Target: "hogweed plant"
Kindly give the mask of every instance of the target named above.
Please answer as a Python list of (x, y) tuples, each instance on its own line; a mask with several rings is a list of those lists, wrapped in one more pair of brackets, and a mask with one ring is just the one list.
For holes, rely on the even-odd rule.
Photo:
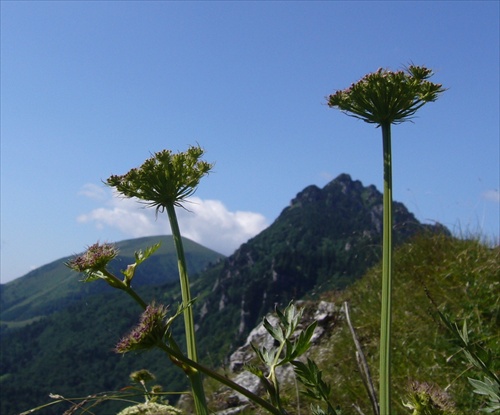
[[(85, 274), (84, 282), (89, 282), (101, 279), (105, 281), (112, 287), (126, 291), (144, 310), (137, 325), (126, 335), (121, 339), (115, 347), (115, 352), (123, 354), (128, 352), (145, 351), (157, 348), (165, 352), (172, 362), (183, 370), (191, 381), (194, 374), (201, 378), (201, 373), (240, 393), (259, 406), (276, 415), (284, 415), (282, 411), (273, 404), (261, 398), (250, 391), (215, 371), (202, 365), (183, 353), (172, 335), (171, 327), (174, 320), (184, 314), (186, 308), (191, 308), (193, 300), (179, 305), (176, 311), (169, 317), (169, 307), (155, 303), (147, 304), (131, 287), (131, 283), (136, 267), (157, 250), (159, 243), (143, 251), (135, 252), (136, 262), (130, 265), (122, 272), (124, 279), (122, 280), (110, 272), (107, 268), (111, 260), (117, 256), (118, 252), (112, 244), (94, 244), (86, 252), (67, 263), (70, 268)], [(203, 392), (193, 387), (193, 397), (198, 393)], [(96, 395), (96, 399), (103, 400), (102, 395)], [(58, 400), (48, 405), (65, 401)], [(206, 406), (206, 399), (204, 394), (203, 399)], [(95, 255), (96, 252), (103, 256)], [(113, 252), (112, 256), (107, 253)]]
[[(107, 179), (107, 184), (116, 189), (119, 194), (127, 198), (136, 198), (148, 206), (156, 208), (156, 213), (167, 211), (178, 258), (178, 265), (184, 315), (185, 331), (187, 347), (187, 355), (190, 360), (197, 362), (198, 356), (196, 344), (193, 311), (189, 305), (192, 301), (183, 245), (175, 208), (182, 207), (187, 198), (194, 193), (202, 177), (209, 173), (213, 165), (201, 159), (205, 151), (199, 146), (190, 146), (187, 151), (175, 154), (168, 150), (158, 152), (144, 162), (139, 168), (135, 168), (123, 175), (113, 175)], [(194, 400), (197, 414), (202, 415), (208, 414), (206, 400), (201, 376), (197, 370), (191, 370), (189, 376), (193, 391)]]
[(410, 65), (404, 70), (394, 72), (384, 69), (368, 74), (348, 88), (336, 92), (328, 97), (328, 105), (333, 108), (337, 108), (348, 115), (381, 127), (383, 146), (384, 187), (383, 196), (383, 235), (381, 321), (380, 356), (380, 379), (379, 394), (380, 414), (387, 415), (391, 413), (390, 404), (390, 358), (392, 263), (392, 172), (391, 125), (411, 121), (417, 110), (427, 103), (435, 101), (441, 93), (445, 91), (441, 84), (432, 83), (428, 79), (433, 75), (433, 71), (423, 66)]
[[(85, 274), (84, 282), (103, 280), (113, 287), (127, 292), (144, 310), (138, 325), (116, 345), (115, 350), (118, 353), (151, 349), (157, 347), (164, 351), (176, 365), (183, 369), (190, 381), (197, 415), (209, 413), (202, 381), (201, 373), (213, 378), (245, 396), (272, 414), (284, 414), (279, 397), (279, 387), (275, 372), (276, 367), (303, 353), (308, 346), (314, 327), (308, 329), (300, 335), (298, 343), (290, 343), (287, 336), (283, 338), (286, 354), (285, 360), (280, 359), (281, 347), (273, 355), (276, 360), (271, 366), (270, 378), (266, 382), (276, 393), (270, 393), (271, 403), (263, 399), (214, 371), (199, 364), (196, 347), (191, 296), (182, 239), (175, 211), (195, 191), (200, 179), (210, 171), (213, 165), (199, 159), (204, 151), (199, 147), (190, 147), (186, 152), (174, 154), (167, 150), (155, 154), (140, 167), (131, 170), (123, 176), (111, 176), (106, 182), (123, 196), (129, 198), (137, 198), (148, 206), (156, 208), (156, 213), (167, 211), (177, 253), (182, 299), (182, 303), (175, 314), (167, 319), (168, 308), (162, 305), (148, 304), (132, 289), (131, 283), (137, 267), (158, 249), (159, 244), (135, 253), (135, 262), (122, 271), (123, 279), (119, 278), (110, 272), (107, 267), (110, 261), (117, 257), (118, 252), (113, 245), (96, 243), (88, 248), (86, 252), (67, 263), (70, 268)], [(170, 328), (173, 321), (182, 314), (184, 316), (187, 351), (186, 357), (173, 338)], [(287, 308), (284, 314), (279, 314), (283, 324), (289, 324), (286, 332), (289, 337), (295, 330), (302, 313), (296, 313), (294, 308)]]

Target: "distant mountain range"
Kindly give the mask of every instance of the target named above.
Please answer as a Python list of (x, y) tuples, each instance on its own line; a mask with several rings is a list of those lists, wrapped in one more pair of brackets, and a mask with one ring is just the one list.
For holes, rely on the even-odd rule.
[[(112, 290), (107, 284), (84, 284), (80, 282), (82, 276), (66, 267), (65, 263), (73, 257), (67, 257), (55, 261), (34, 270), (22, 277), (6, 284), (0, 284), (0, 305), (1, 313), (0, 325), (15, 325), (19, 326), (45, 316), (62, 309), (78, 301), (88, 299), (89, 296)], [(157, 286), (178, 280), (177, 258), (172, 236), (152, 236), (118, 242), (116, 246), (119, 251), (119, 255), (110, 265), (112, 271), (120, 277), (120, 270), (125, 269), (127, 265), (135, 262), (134, 253), (160, 242), (161, 246), (155, 254), (138, 267), (134, 280), (135, 286)], [(225, 256), (202, 246), (184, 237), (185, 255), (190, 271), (195, 274), (199, 273), (212, 263), (216, 263)]]
[[(382, 194), (373, 186), (366, 187), (345, 173), (321, 188), (310, 186), (301, 191), (282, 212), (272, 225), (240, 247), (228, 258), (188, 240), (184, 240), (194, 296), (200, 353), (217, 364), (235, 347), (239, 345), (259, 320), (277, 304), (284, 305), (292, 299), (317, 298), (324, 292), (343, 289), (362, 277), (367, 269), (379, 261), (381, 249), (382, 209)], [(140, 310), (122, 293), (113, 292), (102, 282), (87, 284), (78, 283), (78, 275), (63, 265), (70, 258), (62, 258), (0, 287), (2, 357), (0, 361), (1, 413), (9, 415), (44, 402), (50, 392), (79, 396), (101, 390), (117, 389), (126, 383), (130, 371), (154, 365), (158, 356), (153, 353), (142, 356), (140, 363), (128, 356), (121, 358), (110, 351), (117, 341), (137, 320)], [(159, 236), (124, 241), (117, 244), (121, 254), (114, 263), (115, 273), (133, 261), (134, 251), (145, 248), (161, 240), (163, 247), (141, 266), (134, 280), (143, 297), (174, 305), (180, 301), (176, 260), (171, 236)], [(420, 232), (450, 233), (441, 225), (423, 225), (400, 203), (394, 202), (394, 240), (397, 246)], [(180, 372), (165, 365), (156, 373), (172, 389), (185, 388), (185, 380)]]

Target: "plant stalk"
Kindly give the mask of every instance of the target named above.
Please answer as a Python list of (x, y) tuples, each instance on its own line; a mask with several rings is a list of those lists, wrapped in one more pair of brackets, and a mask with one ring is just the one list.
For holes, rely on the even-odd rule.
[(376, 396), (375, 387), (374, 389), (372, 378), (368, 364), (357, 335), (352, 324), (350, 317), (349, 305), (348, 302), (344, 302), (344, 310), (346, 318), (347, 323), (351, 333), (356, 350), (357, 361), (361, 376), (371, 402), (374, 415), (380, 415), (380, 411)]
[(382, 123), (384, 170), (383, 216), (383, 251), (381, 313), (380, 356), (380, 378), (379, 393), (380, 415), (390, 415), (391, 411), (390, 404), (390, 367), (391, 361), (390, 357), (391, 337), (391, 303), (392, 281), (392, 178), (391, 123)]
[[(190, 360), (198, 363), (198, 357), (196, 345), (194, 319), (191, 303), (191, 295), (183, 245), (174, 205), (168, 205), (167, 210), (173, 238), (177, 253), (180, 282), (182, 299), (185, 328), (186, 341), (187, 347), (187, 355)], [(205, 396), (201, 374), (198, 370), (194, 370), (189, 376), (193, 392), (193, 396), (197, 415), (208, 415), (208, 409)]]
[(143, 309), (147, 309), (147, 305), (141, 297), (130, 287), (125, 284), (125, 283), (105, 269), (101, 272), (106, 276), (106, 280), (112, 287), (120, 289), (124, 291), (132, 297)]
[(188, 369), (200, 372), (225, 385), (237, 392), (245, 396), (258, 405), (275, 415), (283, 415), (283, 412), (268, 402), (257, 395), (226, 377), (188, 358), (178, 351), (171, 347), (163, 343), (158, 346), (170, 356), (183, 363), (190, 368)]
[(147, 305), (137, 293), (131, 288), (129, 287), (122, 289), (131, 296), (144, 310), (147, 308)]

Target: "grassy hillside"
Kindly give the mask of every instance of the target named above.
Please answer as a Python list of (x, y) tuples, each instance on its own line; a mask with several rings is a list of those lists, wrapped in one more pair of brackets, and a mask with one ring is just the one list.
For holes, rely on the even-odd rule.
[[(478, 414), (483, 401), (473, 393), (466, 377), (482, 378), (481, 374), (468, 363), (436, 312), (437, 308), (451, 317), (462, 327), (463, 320), (467, 320), (471, 338), (486, 349), (492, 350), (494, 369), (498, 374), (500, 366), (500, 247), (491, 248), (474, 239), (462, 240), (439, 235), (431, 237), (420, 237), (405, 245), (395, 253), (395, 267), (393, 312), (393, 354), (392, 383), (394, 387), (393, 402), (395, 414), (408, 414), (412, 412), (402, 406), (410, 381), (430, 382), (447, 391), (457, 405), (458, 414)], [(324, 373), (324, 378), (332, 384), (332, 400), (342, 408), (344, 414), (358, 414), (351, 404), (359, 405), (365, 414), (371, 414), (371, 407), (359, 375), (352, 338), (346, 323), (342, 321), (311, 353)], [(380, 302), (381, 266), (375, 266), (360, 280), (341, 293), (330, 293), (321, 299), (336, 302), (340, 307), (346, 300), (351, 305), (351, 318), (364, 349), (376, 386), (378, 382), (378, 354)], [(290, 385), (290, 402), (296, 402), (295, 385)], [(308, 413), (308, 408), (303, 401), (303, 413)]]
[[(88, 284), (83, 286), (80, 282), (81, 276), (64, 265), (70, 257), (65, 257), (37, 269), (18, 279), (0, 286), (0, 307), (2, 311), (1, 322), (2, 326), (18, 327), (62, 309), (76, 302), (110, 289), (104, 284)], [(158, 251), (138, 268), (134, 281), (135, 286), (152, 286), (178, 280), (177, 258), (173, 241), (171, 235), (140, 238), (122, 241), (116, 244), (120, 254), (112, 264), (112, 268), (117, 275), (129, 264), (134, 262), (134, 252), (142, 250), (156, 243), (161, 242), (161, 246)], [(185, 251), (189, 271), (193, 275), (205, 269), (209, 264), (217, 261), (223, 256), (188, 239), (184, 238)]]

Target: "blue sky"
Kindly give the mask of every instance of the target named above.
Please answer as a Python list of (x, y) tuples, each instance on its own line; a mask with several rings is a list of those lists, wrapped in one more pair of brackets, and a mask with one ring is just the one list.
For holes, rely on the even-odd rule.
[(402, 202), (424, 223), (441, 222), (457, 233), (476, 232), (499, 241), (499, 1), (278, 2), (42, 2), (1, 1), (1, 282), (6, 282), (44, 264), (80, 251), (94, 241), (112, 241), (170, 232), (164, 217), (155, 222), (154, 214), (132, 201), (117, 200), (100, 181), (140, 165), (151, 153), (165, 148), (180, 152), (196, 142), (206, 149), (206, 160), (217, 163), (213, 173), (202, 181), (188, 213), (180, 211), (183, 235), (226, 254), (273, 222), (298, 192), (312, 183), (321, 187), (343, 172), (355, 179), (382, 188), (381, 132), (373, 126), (326, 107), (326, 96), (381, 67), (397, 70), (410, 62), (432, 68), (436, 73), (433, 79), (449, 89), (438, 101), (422, 108), (414, 122), (393, 126), (394, 199)]

